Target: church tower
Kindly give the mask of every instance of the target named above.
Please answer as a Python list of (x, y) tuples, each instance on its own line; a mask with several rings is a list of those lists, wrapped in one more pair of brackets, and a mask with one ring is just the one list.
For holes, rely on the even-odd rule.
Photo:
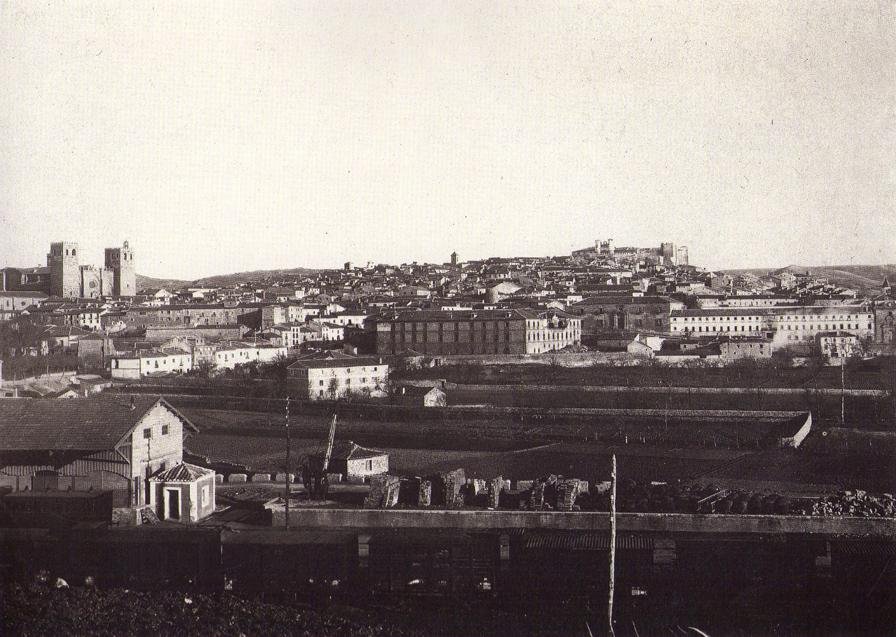
[(78, 244), (74, 242), (55, 242), (50, 244), (50, 251), (47, 255), (47, 265), (50, 270), (50, 295), (65, 298), (78, 298), (80, 294), (81, 275), (79, 265)]
[(113, 273), (112, 295), (117, 296), (136, 296), (136, 275), (133, 261), (134, 255), (129, 246), (128, 241), (124, 241), (122, 248), (105, 248), (105, 267), (111, 269)]

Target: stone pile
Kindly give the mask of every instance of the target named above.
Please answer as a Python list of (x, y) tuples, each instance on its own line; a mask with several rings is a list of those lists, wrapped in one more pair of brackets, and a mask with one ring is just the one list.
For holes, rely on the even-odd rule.
[(398, 476), (383, 474), (371, 477), (370, 490), (365, 499), (364, 504), (364, 508), (370, 509), (389, 508), (393, 507), (398, 503), (401, 480)]
[(896, 517), (896, 501), (892, 494), (873, 495), (861, 490), (846, 491), (816, 501), (809, 512), (811, 515), (826, 516), (891, 517)]
[(564, 479), (559, 482), (558, 487), (558, 496), (556, 505), (556, 509), (560, 511), (573, 511), (575, 506), (575, 501), (580, 492), (580, 481), (577, 479)]
[(556, 504), (558, 476), (552, 474), (535, 480), (531, 488), (528, 503), (528, 508), (532, 510), (552, 510)]
[(494, 509), (499, 508), (500, 498), (501, 493), (504, 487), (504, 481), (502, 476), (499, 476), (488, 481), (487, 490), (487, 508)]
[(431, 503), (431, 495), (432, 487), (430, 481), (417, 477), (402, 477), (400, 482), (398, 503), (412, 507), (428, 507)]
[(417, 502), (418, 506), (427, 507), (431, 505), (432, 497), (431, 499), (432, 489), (432, 485), (430, 481), (421, 479), (418, 485), (418, 495)]
[(439, 473), (430, 478), (431, 485), (431, 504), (437, 506), (445, 506), (449, 508), (455, 508), (463, 506), (464, 500), (461, 492), (466, 482), (466, 477), (463, 469), (456, 469), (452, 471)]

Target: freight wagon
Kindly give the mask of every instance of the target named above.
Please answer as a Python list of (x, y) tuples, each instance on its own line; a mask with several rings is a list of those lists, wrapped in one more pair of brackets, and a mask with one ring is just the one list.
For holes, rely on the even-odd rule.
[(357, 556), (357, 533), (335, 530), (251, 530), (221, 533), (222, 563), (225, 580), (234, 591), (247, 592), (275, 592), (294, 598), (313, 596), (322, 592), (333, 592), (352, 583), (356, 572)]
[(422, 529), (402, 529), (398, 530), (379, 531), (369, 537), (369, 552), (367, 574), (369, 589), (380, 594), (443, 595), (469, 594), (493, 591), (498, 578), (499, 568), (499, 535), (492, 533), (466, 533), (443, 530), (435, 531)]

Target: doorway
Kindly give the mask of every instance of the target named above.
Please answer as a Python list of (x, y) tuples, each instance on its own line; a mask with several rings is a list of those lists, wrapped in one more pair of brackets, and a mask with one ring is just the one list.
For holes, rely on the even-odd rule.
[(164, 494), (164, 503), (165, 519), (170, 519), (179, 520), (181, 516), (180, 490), (166, 488)]

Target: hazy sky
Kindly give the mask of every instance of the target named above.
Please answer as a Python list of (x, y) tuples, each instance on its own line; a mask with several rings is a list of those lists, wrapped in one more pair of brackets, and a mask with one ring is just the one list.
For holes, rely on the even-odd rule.
[(464, 259), (492, 256), (566, 254), (601, 237), (613, 237), (618, 245), (658, 245), (662, 239), (689, 246), (692, 262), (714, 268), (896, 262), (896, 10), (891, 2), (556, 3), (328, 2), (107, 2), (0, 2), (0, 265), (42, 265), (50, 240), (78, 240), (84, 262), (101, 264), (102, 248), (130, 239), (140, 274), (191, 278), (239, 270), (365, 262), (446, 261), (453, 249)]

